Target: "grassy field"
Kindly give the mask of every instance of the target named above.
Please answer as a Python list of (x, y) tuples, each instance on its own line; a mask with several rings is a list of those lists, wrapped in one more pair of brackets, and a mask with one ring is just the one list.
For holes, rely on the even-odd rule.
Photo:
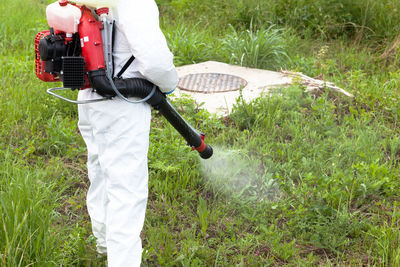
[[(322, 1), (300, 0), (268, 1), (244, 0), (160, 0), (161, 24), (175, 57), (176, 65), (212, 60), (274, 70), (282, 68), (297, 71), (334, 82), (356, 96), (353, 100), (325, 90), (316, 94), (305, 93), (301, 83), (275, 90), (272, 95), (247, 103), (239, 99), (231, 116), (223, 120), (211, 116), (187, 98), (177, 99), (175, 105), (189, 122), (208, 134), (209, 141), (217, 150), (211, 161), (201, 161), (172, 127), (154, 111), (149, 154), (150, 194), (143, 236), (144, 243), (143, 266), (400, 266), (400, 141), (399, 137), (400, 101), (400, 0), (336, 0)], [(104, 266), (106, 259), (97, 257), (85, 204), (85, 196), (88, 185), (86, 170), (86, 149), (77, 129), (77, 107), (52, 98), (44, 90), (51, 85), (39, 82), (34, 73), (33, 39), (36, 33), (47, 28), (45, 17), (46, 0), (1, 0), (0, 8), (0, 266)]]

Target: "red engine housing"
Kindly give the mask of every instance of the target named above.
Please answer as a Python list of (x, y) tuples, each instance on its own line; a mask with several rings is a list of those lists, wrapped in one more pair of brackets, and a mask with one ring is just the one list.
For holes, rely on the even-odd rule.
[[(105, 69), (105, 61), (103, 47), (103, 42), (101, 32), (103, 25), (101, 21), (96, 20), (89, 9), (83, 6), (81, 7), (82, 15), (78, 28), (78, 32), (80, 40), (81, 51), (81, 55), (84, 59), (85, 63), (85, 72), (101, 69)], [(39, 52), (39, 44), (40, 40), (50, 34), (50, 31), (40, 31), (35, 38), (35, 71), (38, 78), (43, 81), (48, 82), (56, 82), (61, 80), (58, 76), (45, 72), (45, 62), (41, 58)], [(85, 84), (82, 89), (91, 87), (86, 74), (85, 76)], [(57, 34), (65, 36), (65, 33), (54, 29)]]
[(35, 38), (35, 72), (37, 77), (41, 80), (47, 82), (53, 82), (60, 81), (60, 79), (54, 75), (51, 74), (44, 71), (45, 69), (45, 62), (41, 60), (41, 58), (39, 52), (39, 41), (46, 36), (50, 34), (50, 31), (46, 30), (48, 31), (42, 31), (37, 34)]

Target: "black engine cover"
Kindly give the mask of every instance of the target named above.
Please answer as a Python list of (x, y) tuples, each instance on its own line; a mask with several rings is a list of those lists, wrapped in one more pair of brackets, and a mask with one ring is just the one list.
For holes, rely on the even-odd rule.
[(66, 50), (65, 39), (59, 35), (55, 35), (51, 34), (40, 40), (39, 45), (39, 53), (42, 60), (45, 61), (45, 71), (49, 73), (60, 73), (62, 65), (61, 58), (63, 56), (66, 54)]

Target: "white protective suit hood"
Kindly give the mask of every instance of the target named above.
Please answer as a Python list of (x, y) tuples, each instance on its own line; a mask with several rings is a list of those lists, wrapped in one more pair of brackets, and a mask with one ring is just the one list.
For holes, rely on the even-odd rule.
[(107, 7), (115, 7), (119, 0), (74, 0), (71, 2), (74, 2), (79, 5), (84, 5), (88, 7), (96, 8)]

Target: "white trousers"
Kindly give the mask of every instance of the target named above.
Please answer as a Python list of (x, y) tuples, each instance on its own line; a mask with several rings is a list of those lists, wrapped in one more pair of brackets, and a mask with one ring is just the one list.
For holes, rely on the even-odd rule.
[[(87, 165), (90, 185), (87, 196), (87, 206), (92, 224), (93, 233), (97, 240), (97, 247), (99, 252), (107, 252), (108, 262), (108, 267), (129, 267), (140, 266), (141, 261), (142, 249), (140, 234), (143, 227), (148, 195), (148, 175), (147, 158), (151, 113), (150, 107), (147, 103), (137, 104), (132, 104), (117, 98), (112, 100), (90, 104), (78, 105), (79, 119), (78, 126), (87, 146), (88, 154), (88, 160)], [(89, 89), (79, 91), (78, 100), (84, 100), (93, 99), (102, 97)]]

